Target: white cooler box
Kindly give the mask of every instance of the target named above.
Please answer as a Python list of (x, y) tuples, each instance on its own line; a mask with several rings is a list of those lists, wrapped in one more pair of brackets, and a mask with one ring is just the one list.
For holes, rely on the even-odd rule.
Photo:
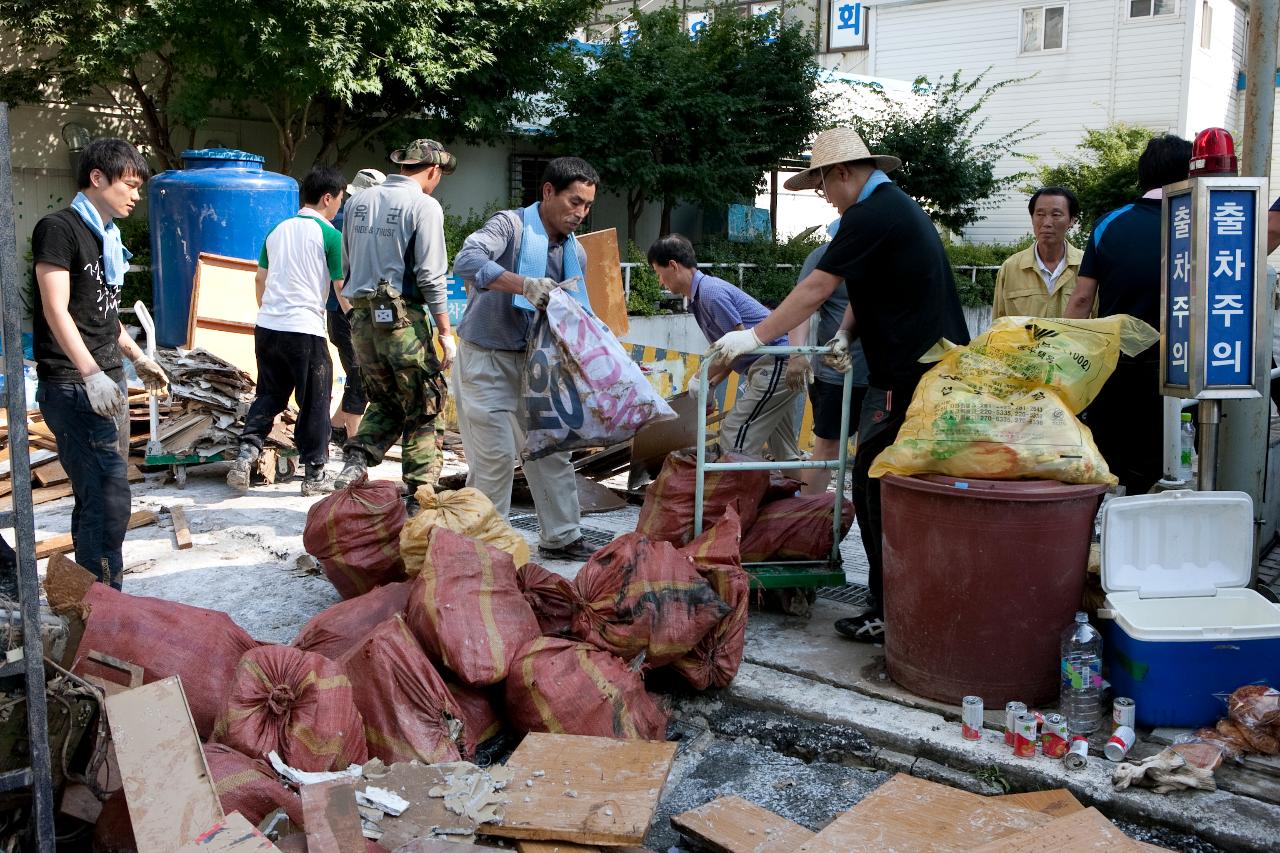
[(1246, 586), (1251, 578), (1253, 546), (1253, 507), (1248, 493), (1175, 491), (1109, 500), (1102, 511), (1101, 579), (1108, 598), (1098, 616), (1110, 620), (1104, 633), (1104, 654), (1114, 695), (1133, 698), (1139, 725), (1189, 727), (1211, 725), (1226, 713), (1225, 696), (1241, 685), (1260, 683), (1280, 688), (1280, 608)]

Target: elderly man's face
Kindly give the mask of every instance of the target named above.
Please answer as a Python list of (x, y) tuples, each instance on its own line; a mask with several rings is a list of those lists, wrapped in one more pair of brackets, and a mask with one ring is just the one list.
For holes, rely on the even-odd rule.
[(1067, 233), (1075, 223), (1075, 219), (1070, 216), (1068, 199), (1060, 195), (1051, 195), (1046, 193), (1037, 198), (1032, 213), (1032, 219), (1035, 238), (1039, 246), (1056, 247), (1063, 245)]

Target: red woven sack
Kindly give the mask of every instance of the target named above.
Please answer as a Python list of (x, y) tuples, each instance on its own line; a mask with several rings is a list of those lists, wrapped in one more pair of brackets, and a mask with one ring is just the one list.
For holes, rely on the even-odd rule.
[(251, 650), (241, 658), (212, 738), (254, 758), (264, 758), (274, 750), (285, 763), (299, 770), (319, 772), (344, 769), (353, 763), (365, 763), (367, 755), (361, 716), (355, 705), (351, 684), (337, 663), (315, 653), (301, 651), (290, 646), (270, 645)]
[(275, 773), (266, 762), (249, 757), (224, 744), (208, 743), (202, 747), (223, 811), (228, 814), (234, 811), (240, 812), (255, 827), (269, 814), (277, 809), (283, 808), (294, 823), (303, 826), (303, 813), (300, 796), (282, 784)]
[[(823, 560), (829, 558), (832, 551), (833, 516), (834, 494), (823, 494), (782, 499), (763, 506), (753, 526), (743, 525), (746, 532), (742, 542), (741, 555), (743, 562), (757, 562), (771, 560)], [(844, 499), (841, 514), (841, 540), (853, 524), (854, 512), (851, 501)]]
[(731, 609), (696, 571), (693, 560), (667, 541), (653, 541), (640, 533), (628, 533), (592, 555), (573, 582), (584, 604), (573, 617), (574, 636), (628, 660), (645, 651), (647, 665), (658, 666), (674, 661), (689, 652)]
[(719, 523), (680, 551), (692, 558), (700, 575), (707, 580), (718, 596), (731, 607), (731, 611), (712, 628), (687, 655), (673, 662), (672, 667), (696, 689), (726, 688), (736, 675), (742, 660), (749, 609), (750, 578), (741, 566), (740, 547), (740, 527), (736, 513), (730, 508)]
[(761, 507), (778, 500), (794, 497), (798, 494), (803, 484), (800, 480), (786, 476), (778, 472), (770, 472), (770, 481), (761, 501)]
[(371, 631), (392, 616), (403, 612), (407, 604), (410, 587), (409, 582), (397, 582), (378, 587), (360, 596), (332, 605), (311, 618), (298, 633), (291, 645), (304, 651), (314, 652), (335, 660), (352, 648)]
[(207, 738), (213, 730), (240, 657), (258, 644), (225, 613), (154, 598), (128, 595), (99, 582), (89, 585), (79, 609), (86, 625), (71, 669), (79, 676), (92, 675), (113, 682), (119, 681), (119, 672), (87, 658), (92, 650), (143, 667), (145, 684), (171, 676), (179, 676), (200, 737)]
[(567, 579), (534, 563), (527, 563), (517, 570), (517, 582), (538, 621), (542, 635), (570, 634), (574, 615), (583, 604), (575, 588)]
[(642, 678), (618, 657), (588, 644), (560, 638), (541, 637), (521, 648), (506, 684), (506, 706), (509, 720), (519, 730), (632, 739), (665, 740), (667, 717), (644, 687)]
[[(671, 452), (667, 457), (657, 479), (648, 486), (636, 530), (655, 540), (666, 540), (682, 547), (693, 539), (694, 510), (696, 486), (696, 454), (693, 448)], [(729, 505), (735, 501), (743, 528), (750, 530), (770, 481), (769, 471), (706, 471), (704, 482), (704, 529), (718, 522)], [(739, 462), (760, 460), (755, 457), (729, 452), (718, 456), (708, 453), (707, 461)]]
[(463, 724), (461, 716), (445, 684), (398, 613), (382, 623), (337, 661), (351, 682), (356, 703), (364, 722), (364, 732), (370, 758), (379, 758), (387, 765), (415, 760), (427, 764), (460, 760), (460, 752), (455, 742), (461, 738)]
[(507, 677), (511, 660), (522, 645), (540, 635), (538, 621), (517, 585), (513, 559), (508, 553), (440, 526), (431, 529), (421, 573), (413, 582), (405, 620), (430, 657), (471, 687), (498, 683)]
[(406, 521), (406, 509), (397, 484), (386, 480), (370, 481), (363, 476), (349, 487), (335, 492), (316, 503), (309, 509), (302, 542), (307, 551), (318, 559), (326, 576), (344, 600), (353, 598), (381, 585), (405, 579), (406, 575), (400, 552), (399, 534)]
[(502, 727), (502, 721), (491, 699), (491, 694), (496, 688), (483, 689), (470, 687), (446, 680), (446, 685), (461, 715), (463, 726), (462, 758), (473, 761), (479, 746), (499, 734)]

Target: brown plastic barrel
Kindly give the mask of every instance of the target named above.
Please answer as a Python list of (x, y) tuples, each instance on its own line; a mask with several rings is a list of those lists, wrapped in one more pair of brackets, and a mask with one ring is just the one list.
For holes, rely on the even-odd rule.
[(1105, 485), (1068, 485), (1055, 481), (1005, 481), (969, 480), (937, 475), (907, 477), (886, 475), (881, 484), (884, 558), (885, 651), (889, 676), (910, 692), (957, 705), (965, 695), (980, 695), (988, 709), (1002, 708), (1007, 701), (1020, 700), (1032, 706), (1052, 701), (1059, 695), (1059, 635), (1080, 607), (1093, 524)]

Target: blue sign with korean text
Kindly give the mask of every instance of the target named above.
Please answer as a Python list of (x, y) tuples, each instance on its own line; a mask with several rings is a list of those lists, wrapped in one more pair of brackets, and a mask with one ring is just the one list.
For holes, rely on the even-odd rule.
[(1207, 208), (1208, 228), (1205, 258), (1207, 269), (1205, 334), (1203, 350), (1198, 355), (1204, 360), (1204, 388), (1250, 386), (1254, 384), (1255, 284), (1257, 273), (1255, 218), (1257, 201), (1255, 191), (1244, 189), (1217, 189), (1210, 187)]
[(1189, 349), (1191, 338), (1191, 256), (1192, 194), (1188, 192), (1168, 198), (1166, 227), (1167, 239), (1166, 276), (1168, 291), (1165, 309), (1165, 385), (1187, 387), (1191, 385), (1188, 364)]
[(463, 278), (451, 273), (448, 278), (447, 309), (451, 325), (455, 328), (465, 314), (467, 294)]

